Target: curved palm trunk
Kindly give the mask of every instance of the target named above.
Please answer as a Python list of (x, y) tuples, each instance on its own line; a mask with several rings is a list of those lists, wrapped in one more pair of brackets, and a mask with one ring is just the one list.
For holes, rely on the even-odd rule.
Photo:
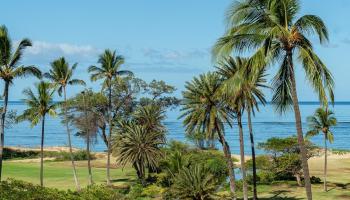
[(231, 156), (230, 148), (227, 142), (224, 137), (224, 135), (220, 132), (222, 131), (218, 131), (219, 140), (223, 147), (223, 150), (227, 165), (229, 174), (230, 186), (230, 190), (234, 198), (235, 199), (236, 199), (235, 188), (235, 182), (234, 165)]
[(327, 147), (327, 135), (328, 134), (324, 133), (324, 145), (325, 149), (324, 164), (324, 191), (327, 192), (327, 152), (328, 154)]
[(111, 184), (110, 177), (110, 160), (111, 148), (111, 144), (112, 126), (112, 95), (111, 80), (109, 80), (109, 84), (108, 88), (109, 92), (108, 96), (109, 100), (108, 110), (109, 126), (109, 133), (107, 141), (107, 178), (107, 185), (109, 185)]
[(66, 93), (66, 89), (65, 87), (63, 88), (64, 94), (64, 107), (65, 123), (67, 134), (68, 139), (68, 143), (70, 154), (71, 162), (73, 170), (73, 174), (76, 187), (76, 188), (79, 192), (80, 189), (80, 186), (77, 175), (76, 170), (73, 154), (71, 140), (71, 136), (70, 132), (69, 127), (67, 116), (67, 104)]
[(45, 129), (44, 131), (45, 125), (45, 114), (42, 118), (42, 123), (41, 138), (41, 147), (40, 162), (40, 184), (42, 188), (43, 186), (43, 159), (44, 155), (43, 155), (44, 139), (44, 133)]
[(9, 83), (5, 81), (4, 91), (4, 102), (3, 109), (1, 117), (0, 126), (1, 124), (0, 142), (0, 182), (2, 179), (2, 167), (3, 155), (4, 141), (4, 137), (5, 121), (7, 109), (8, 101), (8, 100)]
[(257, 192), (257, 183), (256, 166), (256, 160), (255, 151), (254, 138), (252, 125), (251, 116), (251, 109), (252, 108), (248, 107), (248, 123), (249, 133), (251, 145), (252, 156), (253, 168), (253, 199), (256, 200), (258, 199)]
[(298, 142), (300, 150), (300, 156), (301, 158), (304, 177), (306, 193), (307, 197), (308, 200), (312, 200), (312, 192), (310, 179), (308, 163), (307, 158), (307, 149), (306, 151), (303, 135), (302, 129), (301, 116), (298, 102), (298, 98), (296, 88), (295, 74), (293, 64), (292, 52), (288, 52), (287, 57), (288, 55), (288, 61), (291, 68), (291, 72), (290, 76), (291, 80), (291, 94), (293, 103), (293, 107), (295, 115), (296, 126), (298, 139)]
[(248, 193), (246, 179), (245, 161), (244, 148), (244, 144), (243, 131), (241, 117), (241, 112), (239, 112), (237, 116), (237, 120), (239, 129), (239, 133), (240, 149), (241, 167), (242, 176), (243, 186), (243, 194), (244, 200), (248, 200)]

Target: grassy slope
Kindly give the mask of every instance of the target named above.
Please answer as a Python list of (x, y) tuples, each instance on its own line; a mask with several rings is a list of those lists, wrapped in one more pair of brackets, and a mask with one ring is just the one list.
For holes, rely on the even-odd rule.
[[(48, 161), (44, 163), (44, 185), (50, 187), (55, 187), (61, 189), (74, 189), (75, 186), (72, 173), (72, 169), (69, 162), (56, 162)], [(39, 184), (39, 163), (35, 162), (28, 162), (4, 161), (4, 169), (3, 173), (6, 178), (14, 178), (34, 183)], [(135, 173), (133, 169), (129, 168), (123, 169), (120, 168), (116, 169), (112, 169), (111, 174), (115, 185), (123, 185), (123, 183), (130, 181), (135, 180)], [(95, 167), (92, 171), (93, 175), (93, 179), (95, 183), (105, 183), (106, 177), (106, 172), (105, 168), (99, 168)], [(78, 174), (79, 180), (82, 186), (86, 186), (88, 182), (88, 173), (86, 167), (77, 167)]]
[[(350, 199), (350, 155), (344, 156), (346, 157), (337, 156), (329, 158), (329, 185), (329, 192), (323, 192), (323, 185), (319, 184), (313, 185), (313, 195), (315, 200), (325, 200), (334, 199), (341, 200)], [(44, 170), (45, 176), (44, 182), (46, 186), (59, 188), (60, 189), (74, 189), (74, 184), (70, 162), (60, 162), (46, 161), (44, 165)], [(305, 199), (305, 190), (301, 187), (297, 187), (295, 182), (291, 181), (272, 185), (260, 185), (258, 189), (260, 199), (279, 199), (290, 200)], [(35, 183), (39, 183), (39, 163), (36, 161), (23, 162), (19, 161), (5, 161), (4, 166), (4, 173), (5, 177), (10, 177)], [(123, 170), (120, 168), (114, 168), (112, 171), (112, 180), (114, 177), (114, 185), (120, 185), (135, 180), (135, 171), (131, 168), (126, 168)], [(95, 183), (105, 183), (105, 176), (104, 159), (99, 159), (94, 161), (93, 162), (93, 176)], [(323, 178), (323, 157), (318, 157), (310, 160), (309, 162), (312, 175)], [(86, 161), (77, 161), (79, 179), (83, 187), (87, 185), (87, 177)]]

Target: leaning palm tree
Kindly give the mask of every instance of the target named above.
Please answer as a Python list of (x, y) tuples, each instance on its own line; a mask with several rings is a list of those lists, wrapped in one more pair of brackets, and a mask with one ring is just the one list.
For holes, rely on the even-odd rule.
[(247, 114), (248, 122), (249, 133), (251, 145), (253, 168), (253, 199), (257, 199), (257, 189), (256, 184), (257, 180), (256, 169), (255, 150), (253, 130), (252, 126), (251, 117), (252, 113), (254, 116), (255, 110), (253, 109), (259, 110), (258, 103), (259, 101), (264, 105), (266, 102), (263, 92), (260, 90), (263, 88), (267, 88), (266, 84), (265, 75), (265, 70), (261, 70), (257, 76), (253, 76), (245, 70), (246, 66), (248, 63), (248, 59), (239, 57), (234, 58), (230, 57), (219, 63), (217, 69), (217, 73), (220, 74), (224, 81), (221, 87), (221, 92), (226, 96), (230, 96), (230, 101), (233, 105), (235, 110), (236, 108), (239, 131), (241, 158), (241, 169), (243, 176), (243, 183), (244, 195), (247, 200), (247, 186), (245, 181), (244, 150), (243, 136), (242, 119), (242, 113), (246, 110)]
[(117, 134), (113, 140), (113, 151), (118, 157), (117, 161), (124, 167), (127, 164), (132, 164), (136, 171), (139, 179), (144, 186), (145, 184), (145, 176), (146, 172), (144, 168), (149, 167), (156, 169), (159, 161), (162, 157), (162, 152), (160, 148), (165, 143), (162, 132), (148, 130), (145, 126), (137, 124), (136, 123), (127, 121), (128, 122), (120, 122), (118, 126)]
[(183, 92), (183, 100), (182, 104), (183, 106), (181, 110), (183, 112), (180, 118), (184, 117), (184, 124), (186, 127), (186, 131), (189, 135), (199, 131), (207, 134), (207, 137), (213, 138), (213, 135), (217, 134), (220, 143), (222, 144), (224, 153), (226, 159), (230, 183), (230, 191), (235, 198), (235, 184), (234, 167), (229, 146), (224, 135), (224, 123), (231, 125), (231, 121), (233, 117), (231, 110), (229, 108), (216, 94), (219, 90), (221, 83), (219, 75), (215, 73), (207, 73), (199, 76), (199, 78), (195, 77), (192, 81), (186, 83), (186, 91)]
[(85, 81), (78, 79), (73, 79), (73, 73), (77, 66), (77, 62), (71, 67), (70, 67), (68, 62), (66, 61), (64, 57), (62, 57), (55, 60), (51, 63), (51, 68), (48, 73), (45, 73), (44, 76), (45, 77), (51, 81), (58, 89), (57, 89), (59, 96), (62, 96), (62, 92), (63, 92), (64, 100), (64, 123), (65, 123), (68, 140), (68, 144), (70, 153), (71, 162), (73, 170), (73, 175), (77, 191), (78, 190), (80, 190), (80, 186), (77, 175), (74, 160), (71, 141), (71, 135), (67, 118), (67, 104), (66, 89), (68, 85), (85, 85)]
[(334, 140), (334, 136), (331, 130), (330, 129), (331, 127), (336, 126), (337, 122), (333, 112), (327, 108), (326, 109), (322, 108), (318, 108), (313, 116), (309, 116), (307, 119), (309, 127), (310, 130), (307, 132), (306, 137), (309, 137), (317, 135), (322, 132), (324, 136), (324, 148), (325, 152), (324, 161), (324, 191), (328, 192), (327, 191), (327, 142), (328, 140), (331, 144)]
[(108, 116), (109, 134), (107, 140), (108, 145), (107, 146), (107, 184), (111, 184), (110, 177), (110, 164), (111, 144), (110, 144), (113, 126), (112, 121), (112, 81), (116, 78), (123, 75), (131, 75), (132, 72), (125, 70), (119, 70), (124, 62), (124, 57), (116, 54), (116, 51), (106, 50), (105, 49), (104, 53), (99, 56), (98, 62), (100, 65), (100, 67), (94, 66), (90, 66), (88, 70), (91, 75), (91, 80), (96, 81), (102, 79), (103, 81), (103, 89), (107, 88), (108, 92)]
[(2, 175), (2, 163), (4, 142), (5, 120), (7, 111), (9, 90), (10, 85), (13, 84), (14, 79), (23, 77), (33, 75), (40, 78), (41, 77), (41, 73), (39, 69), (33, 66), (28, 66), (20, 65), (20, 61), (22, 58), (24, 49), (32, 45), (31, 41), (28, 39), (24, 39), (20, 41), (16, 49), (15, 50), (13, 46), (6, 27), (4, 26), (0, 26), (0, 79), (4, 80), (3, 106), (0, 123), (0, 182)]
[(295, 114), (296, 127), (300, 149), (300, 154), (302, 162), (307, 198), (311, 200), (312, 196), (311, 186), (307, 156), (302, 130), (302, 126), (296, 86), (295, 73), (296, 70), (294, 61), (299, 61), (305, 70), (306, 76), (312, 86), (318, 94), (320, 100), (323, 104), (327, 104), (327, 91), (333, 102), (333, 81), (332, 76), (328, 69), (315, 52), (310, 41), (307, 36), (315, 34), (317, 35), (321, 43), (328, 41), (328, 31), (322, 19), (315, 15), (304, 15), (297, 19), (300, 9), (300, 2), (297, 0), (244, 0), (235, 2), (229, 9), (227, 13), (228, 25), (228, 29), (224, 36), (218, 40), (213, 49), (214, 56), (218, 58), (234, 53), (240, 54), (241, 53), (252, 52), (253, 54), (249, 62), (252, 73), (257, 73), (263, 67), (279, 64), (279, 69), (273, 80), (273, 85), (274, 93), (272, 101), (276, 106), (277, 111), (283, 112), (292, 106)]
[(22, 121), (26, 120), (30, 121), (32, 126), (37, 125), (41, 120), (41, 151), (40, 174), (40, 185), (43, 186), (43, 150), (44, 142), (45, 124), (45, 120), (47, 113), (51, 116), (57, 116), (55, 111), (58, 107), (58, 103), (53, 102), (53, 97), (54, 91), (49, 83), (41, 81), (36, 87), (36, 94), (30, 89), (23, 90), (23, 93), (27, 98), (24, 100), (28, 107), (28, 109), (24, 110), (22, 115), (18, 116), (17, 120)]

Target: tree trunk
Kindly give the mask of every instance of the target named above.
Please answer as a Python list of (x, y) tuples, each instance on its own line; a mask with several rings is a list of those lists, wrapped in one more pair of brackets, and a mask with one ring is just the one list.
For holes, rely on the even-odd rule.
[(109, 133), (107, 143), (107, 185), (109, 185), (111, 184), (110, 177), (110, 160), (111, 148), (111, 144), (112, 126), (112, 95), (111, 80), (109, 80), (109, 84), (108, 88), (109, 92), (108, 96), (109, 102), (108, 108), (109, 128)]
[(239, 129), (239, 133), (240, 149), (241, 167), (242, 176), (243, 186), (243, 194), (244, 200), (248, 200), (248, 193), (246, 179), (245, 162), (244, 144), (243, 131), (241, 117), (241, 112), (238, 112), (237, 116), (237, 120)]
[(2, 170), (3, 156), (4, 140), (4, 136), (5, 122), (7, 110), (8, 100), (9, 82), (5, 82), (4, 91), (4, 101), (2, 113), (0, 123), (1, 127), (0, 138), (0, 182), (2, 179)]
[(89, 181), (89, 185), (92, 185), (93, 183), (91, 167), (91, 163), (90, 150), (90, 132), (88, 126), (89, 120), (88, 122), (87, 107), (85, 100), (85, 93), (83, 93), (83, 97), (84, 111), (85, 118), (86, 130), (85, 129), (86, 135), (86, 142), (87, 146), (86, 147), (88, 159), (88, 173)]
[(295, 74), (293, 64), (292, 52), (288, 52), (288, 60), (291, 70), (290, 76), (291, 80), (291, 94), (293, 103), (293, 107), (295, 114), (296, 127), (297, 131), (298, 142), (300, 150), (300, 156), (301, 158), (304, 177), (306, 194), (308, 200), (312, 200), (312, 192), (310, 179), (308, 163), (307, 158), (307, 149), (306, 151), (303, 135), (302, 129), (301, 116), (299, 108), (298, 98), (297, 94), (296, 85)]
[(42, 124), (41, 139), (41, 151), (40, 158), (41, 156), (40, 163), (40, 184), (42, 188), (43, 186), (43, 159), (44, 155), (43, 155), (44, 139), (44, 135), (45, 119), (45, 113), (42, 117)]
[(301, 176), (298, 172), (295, 176), (297, 181), (298, 186), (301, 187), (303, 186), (301, 180)]
[(324, 133), (324, 143), (325, 149), (324, 164), (324, 191), (327, 192), (327, 152), (328, 154), (327, 147), (327, 133)]
[(100, 128), (102, 132), (102, 138), (107, 148), (108, 148), (108, 139), (106, 133), (106, 124), (104, 124), (104, 125), (100, 127)]
[(253, 199), (256, 200), (258, 199), (257, 192), (257, 183), (256, 166), (256, 160), (255, 151), (254, 138), (252, 125), (251, 116), (251, 109), (249, 106), (247, 111), (248, 113), (248, 125), (250, 138), (251, 146), (252, 155), (253, 169)]
[(223, 147), (224, 156), (225, 156), (228, 169), (229, 174), (230, 186), (230, 190), (233, 196), (233, 199), (236, 199), (235, 188), (235, 182), (234, 165), (231, 156), (230, 148), (224, 137), (224, 135), (219, 131), (218, 130), (219, 140)]
[(65, 123), (67, 134), (68, 140), (68, 144), (70, 153), (71, 163), (73, 170), (73, 175), (76, 187), (77, 190), (80, 191), (80, 186), (77, 175), (76, 170), (73, 154), (71, 140), (71, 136), (69, 128), (68, 120), (67, 115), (67, 102), (66, 93), (66, 89), (67, 88), (63, 87), (64, 97), (64, 107)]

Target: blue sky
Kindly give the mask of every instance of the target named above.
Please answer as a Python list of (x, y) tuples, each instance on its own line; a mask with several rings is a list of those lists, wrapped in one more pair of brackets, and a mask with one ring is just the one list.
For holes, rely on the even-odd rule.
[[(227, 7), (232, 1), (228, 0), (173, 0), (109, 0), (94, 1), (90, 0), (70, 0), (50, 1), (40, 0), (32, 1), (8, 0), (2, 2), (2, 10), (0, 14), (0, 24), (6, 24), (13, 40), (17, 41), (25, 37), (30, 38), (33, 42), (34, 46), (26, 50), (23, 64), (33, 64), (39, 66), (43, 71), (47, 71), (51, 61), (60, 56), (65, 56), (71, 63), (79, 62), (76, 77), (89, 81), (89, 77), (86, 71), (89, 65), (96, 63), (97, 57), (105, 48), (115, 49), (126, 58), (125, 69), (131, 69), (139, 77), (149, 81), (153, 79), (161, 79), (177, 87), (179, 96), (185, 82), (191, 80), (193, 76), (213, 69), (210, 54), (210, 50), (216, 39), (222, 35), (225, 29), (224, 14)], [(349, 83), (349, 64), (347, 60), (350, 48), (350, 28), (347, 21), (350, 17), (350, 1), (346, 0), (321, 1), (311, 0), (302, 0), (302, 14), (317, 14), (326, 22), (330, 33), (330, 43), (324, 46), (314, 44), (316, 50), (333, 73), (336, 83), (336, 100), (341, 101), (350, 100)], [(298, 77), (298, 85), (299, 99), (303, 101), (318, 100), (308, 86), (300, 67)], [(23, 98), (21, 91), (34, 83), (35, 79), (25, 80), (18, 79), (11, 88), (10, 97), (11, 101)], [(69, 95), (72, 95), (83, 88), (75, 87), (70, 90)], [(88, 86), (98, 90), (99, 85), (95, 83), (89, 83)], [(268, 72), (273, 75), (274, 70)], [(267, 91), (268, 99), (271, 95)]]

